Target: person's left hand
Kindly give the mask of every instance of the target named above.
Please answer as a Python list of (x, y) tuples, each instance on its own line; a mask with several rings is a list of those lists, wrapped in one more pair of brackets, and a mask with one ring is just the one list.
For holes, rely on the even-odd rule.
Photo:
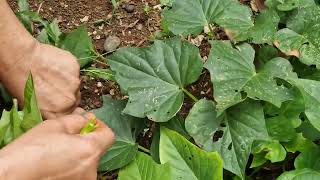
[(21, 56), (16, 56), (20, 58), (4, 73), (3, 82), (12, 95), (19, 100), (20, 105), (22, 105), (23, 101), (25, 83), (30, 72), (32, 73), (34, 81), (38, 104), (45, 119), (51, 118), (55, 118), (72, 112), (78, 106), (80, 99), (80, 92), (79, 88), (80, 84), (80, 80), (79, 76), (80, 70), (79, 65), (75, 57), (70, 53), (52, 46), (35, 42), (31, 51), (27, 52)]

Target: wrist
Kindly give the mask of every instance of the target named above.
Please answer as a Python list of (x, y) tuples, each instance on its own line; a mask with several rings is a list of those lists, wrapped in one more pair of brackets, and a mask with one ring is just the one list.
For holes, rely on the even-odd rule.
[(4, 81), (3, 78), (4, 78), (11, 73), (10, 72), (22, 63), (27, 64), (30, 59), (34, 54), (39, 43), (37, 40), (32, 37), (27, 37), (20, 39), (19, 42), (14, 43), (14, 45), (10, 44), (8, 48), (0, 48), (0, 81)]

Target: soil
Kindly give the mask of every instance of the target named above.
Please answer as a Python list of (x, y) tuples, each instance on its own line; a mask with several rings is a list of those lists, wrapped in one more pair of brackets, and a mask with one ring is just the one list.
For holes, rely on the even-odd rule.
[[(97, 50), (101, 53), (104, 53), (103, 45), (106, 38), (111, 35), (119, 37), (121, 41), (120, 47), (129, 46), (141, 47), (150, 45), (154, 33), (161, 30), (161, 13), (159, 7), (159, 0), (123, 0), (119, 7), (115, 10), (110, 0), (80, 0), (76, 1), (72, 0), (29, 0), (32, 9), (39, 12), (42, 17), (50, 21), (57, 19), (63, 32), (69, 32), (83, 24), (87, 26), (89, 33), (93, 40)], [(94, 78), (81, 74), (81, 92), (82, 96), (81, 107), (87, 110), (98, 108), (102, 106), (101, 96), (106, 95), (116, 99), (123, 99), (128, 97), (122, 95), (118, 86), (115, 82), (107, 81), (98, 78)], [(187, 90), (193, 94), (197, 99), (205, 98), (213, 100), (213, 90), (209, 72), (204, 69), (198, 81), (187, 87)], [(270, 167), (267, 166), (253, 177), (260, 180), (263, 177), (269, 177), (266, 179), (273, 179), (283, 170), (278, 166), (270, 165)], [(140, 145), (149, 148), (151, 143), (152, 136), (155, 124), (151, 122), (149, 124), (149, 131), (139, 138)], [(204, 39), (199, 47), (201, 55), (205, 61), (209, 54), (211, 47), (207, 39)], [(179, 113), (181, 116), (186, 117), (193, 104), (193, 100), (188, 97), (186, 97), (182, 108)], [(107, 172), (99, 174), (99, 180), (112, 180), (117, 178), (117, 172)], [(216, 39), (226, 40), (228, 38), (222, 29), (216, 28), (214, 34)], [(91, 64), (92, 67), (109, 68), (106, 64), (97, 60)], [(11, 7), (16, 11), (17, 7), (16, 0), (8, 0)], [(134, 12), (127, 12), (124, 7), (126, 5), (134, 5)], [(250, 6), (250, 0), (240, 0), (241, 3)], [(147, 13), (143, 10), (147, 6), (151, 7), (151, 11)], [(196, 37), (189, 37), (188, 40)]]

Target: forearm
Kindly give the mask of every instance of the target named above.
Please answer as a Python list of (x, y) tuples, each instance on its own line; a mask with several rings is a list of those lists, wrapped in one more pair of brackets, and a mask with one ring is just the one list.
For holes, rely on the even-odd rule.
[(4, 73), (5, 74), (7, 70), (21, 59), (22, 59), (24, 55), (32, 50), (36, 43), (36, 41), (28, 32), (19, 21), (14, 14), (5, 0), (0, 0), (0, 82), (2, 77)]

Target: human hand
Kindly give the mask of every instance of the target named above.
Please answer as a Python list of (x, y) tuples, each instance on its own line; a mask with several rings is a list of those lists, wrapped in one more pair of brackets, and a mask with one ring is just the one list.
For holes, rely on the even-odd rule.
[(31, 72), (33, 76), (38, 103), (39, 106), (44, 118), (49, 119), (55, 118), (66, 114), (70, 114), (78, 105), (80, 101), (80, 89), (79, 91), (80, 83), (79, 72), (80, 70), (79, 65), (75, 57), (70, 53), (52, 46), (35, 42), (33, 48), (22, 55), (17, 55), (18, 59), (13, 62), (2, 76), (2, 80), (5, 85), (12, 95), (18, 99), (21, 106), (23, 104), (24, 88), (28, 75)]
[(101, 156), (105, 153), (106, 149), (110, 148), (114, 141), (114, 135), (111, 129), (106, 126), (102, 121), (97, 120), (98, 126), (94, 132), (81, 136), (79, 133), (82, 127), (84, 127), (88, 120), (93, 114), (87, 115), (88, 119), (78, 115), (70, 115), (62, 117), (58, 119), (45, 121), (29, 131), (5, 147), (0, 152), (0, 179), (15, 180), (40, 180), (44, 179), (65, 180), (96, 180), (97, 174), (97, 167)]

